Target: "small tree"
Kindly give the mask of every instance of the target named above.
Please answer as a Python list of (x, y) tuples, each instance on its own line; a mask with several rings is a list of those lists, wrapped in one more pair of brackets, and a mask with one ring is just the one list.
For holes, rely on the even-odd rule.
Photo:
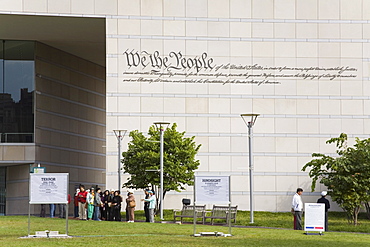
[(357, 226), (358, 216), (362, 203), (367, 203), (370, 199), (369, 195), (370, 183), (370, 139), (361, 140), (357, 138), (355, 139), (356, 143), (353, 147), (347, 147), (347, 135), (343, 133), (337, 138), (329, 139), (326, 144), (336, 143), (338, 157), (331, 157), (327, 155), (318, 153), (313, 153), (311, 156), (316, 158), (306, 164), (302, 169), (304, 171), (308, 168), (310, 168), (309, 175), (312, 179), (312, 184), (311, 189), (314, 191), (317, 179), (329, 189), (328, 193), (335, 202), (347, 213), (349, 221)]
[[(127, 151), (122, 153), (123, 157), (123, 171), (131, 175), (128, 179), (124, 186), (129, 188), (144, 189), (149, 187), (156, 192), (157, 200), (159, 196), (158, 189), (160, 182), (160, 146), (159, 142), (160, 136), (159, 132), (153, 125), (148, 130), (149, 137), (145, 137), (142, 133), (136, 130), (130, 132), (131, 141), (129, 142)], [(195, 157), (201, 145), (197, 145), (194, 141), (194, 137), (184, 137), (185, 132), (180, 133), (176, 130), (177, 126), (175, 123), (164, 131), (164, 153), (163, 170), (164, 196), (169, 191), (173, 190), (177, 191), (184, 190), (186, 185), (194, 185), (194, 172), (199, 166), (199, 160), (196, 160)]]

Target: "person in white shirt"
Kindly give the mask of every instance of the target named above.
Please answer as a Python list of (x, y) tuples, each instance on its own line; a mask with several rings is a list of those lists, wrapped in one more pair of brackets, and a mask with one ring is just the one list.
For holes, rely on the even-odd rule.
[(303, 194), (303, 190), (302, 188), (298, 188), (295, 195), (293, 197), (292, 203), (292, 207), (291, 212), (293, 213), (294, 217), (294, 230), (302, 230), (302, 220), (303, 208), (303, 204), (301, 198), (302, 192)]

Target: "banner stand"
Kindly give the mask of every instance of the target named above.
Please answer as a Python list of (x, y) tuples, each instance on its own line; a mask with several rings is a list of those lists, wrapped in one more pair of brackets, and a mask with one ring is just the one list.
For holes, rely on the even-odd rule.
[(28, 217), (28, 236), (30, 236), (30, 205), (32, 204), (29, 203)]
[(69, 206), (68, 208), (68, 203), (66, 203), (66, 211), (65, 209), (66, 216), (65, 214), (66, 220), (66, 234), (68, 237), (68, 217), (69, 213), (68, 215), (68, 210)]
[(196, 205), (194, 200), (193, 203), (194, 208), (193, 213), (193, 236), (196, 236), (196, 212), (195, 207)]
[(321, 203), (305, 203), (305, 223), (304, 227), (305, 235), (324, 235), (323, 233), (325, 230), (325, 204)]
[[(194, 206), (193, 215), (193, 235), (191, 235), (195, 237), (208, 236), (219, 236), (228, 237), (233, 236), (231, 233), (231, 207), (230, 184), (230, 176), (195, 176), (194, 182), (193, 199), (193, 208)], [(197, 213), (195, 209), (196, 207), (196, 203), (217, 203), (228, 204), (228, 210), (226, 213), (226, 223), (228, 226), (228, 235), (221, 232), (207, 232), (196, 234), (196, 227)]]
[[(68, 201), (69, 173), (43, 173), (41, 174), (30, 174), (29, 185), (29, 199), (28, 222), (28, 238), (42, 237), (43, 238), (47, 237), (60, 238), (71, 238), (68, 235)], [(31, 215), (31, 204), (51, 204), (65, 204), (66, 230), (66, 234), (61, 234), (57, 231), (52, 231), (48, 230), (40, 231), (36, 232), (36, 235), (30, 235)]]
[(232, 236), (231, 231), (231, 203), (229, 203), (229, 208), (228, 215), (227, 219), (228, 217), (228, 224), (229, 228), (228, 233), (231, 237)]

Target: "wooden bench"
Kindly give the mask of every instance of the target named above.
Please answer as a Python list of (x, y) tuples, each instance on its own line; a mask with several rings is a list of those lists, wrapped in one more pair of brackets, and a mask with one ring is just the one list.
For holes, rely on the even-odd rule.
[[(225, 219), (227, 224), (227, 221), (229, 213), (229, 206), (221, 206), (213, 205), (212, 211), (210, 213), (212, 214), (209, 216), (205, 216), (205, 219), (211, 219), (211, 224), (213, 225), (215, 219)], [(239, 206), (232, 206), (231, 205), (230, 210), (231, 215), (230, 220), (233, 220), (233, 223), (236, 223), (237, 207)]]
[[(183, 205), (183, 206), (182, 210), (174, 210), (174, 221), (176, 221), (178, 217), (179, 218), (180, 218), (182, 224), (183, 220), (183, 218), (190, 218), (194, 219), (194, 205)], [(196, 219), (201, 218), (203, 225), (205, 222), (205, 217), (206, 209), (206, 205), (196, 205), (195, 207)]]

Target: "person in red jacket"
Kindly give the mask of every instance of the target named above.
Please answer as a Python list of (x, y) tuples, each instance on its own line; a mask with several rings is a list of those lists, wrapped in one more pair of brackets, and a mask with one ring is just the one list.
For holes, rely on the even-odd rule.
[(87, 219), (86, 210), (86, 201), (87, 191), (85, 189), (84, 185), (80, 185), (80, 192), (78, 193), (78, 197), (79, 215), (79, 219), (81, 220), (85, 220)]
[(74, 195), (74, 218), (78, 218), (79, 216), (79, 207), (78, 194), (80, 191), (80, 189), (76, 189), (76, 191)]

